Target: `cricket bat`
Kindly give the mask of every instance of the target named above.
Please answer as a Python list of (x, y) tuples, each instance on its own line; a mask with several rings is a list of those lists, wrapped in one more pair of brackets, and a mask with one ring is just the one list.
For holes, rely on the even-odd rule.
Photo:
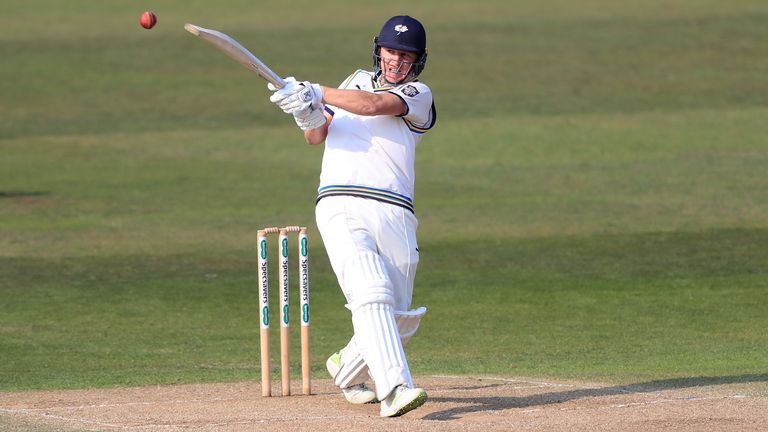
[(212, 44), (229, 56), (250, 70), (256, 73), (279, 89), (285, 86), (284, 80), (267, 66), (258, 58), (234, 39), (227, 35), (216, 30), (201, 27), (187, 23), (184, 27), (188, 32)]

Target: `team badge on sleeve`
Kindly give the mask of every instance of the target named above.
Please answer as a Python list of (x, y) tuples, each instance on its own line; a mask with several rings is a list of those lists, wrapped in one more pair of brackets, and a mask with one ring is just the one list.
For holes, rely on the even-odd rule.
[(402, 93), (406, 95), (406, 96), (413, 97), (418, 96), (419, 92), (417, 88), (411, 85), (407, 85), (401, 89)]

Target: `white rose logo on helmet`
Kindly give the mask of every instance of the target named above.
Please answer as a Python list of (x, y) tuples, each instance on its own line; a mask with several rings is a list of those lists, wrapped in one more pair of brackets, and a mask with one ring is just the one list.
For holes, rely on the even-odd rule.
[(408, 27), (404, 25), (399, 24), (394, 27), (394, 30), (398, 32), (398, 35), (404, 32), (408, 31)]

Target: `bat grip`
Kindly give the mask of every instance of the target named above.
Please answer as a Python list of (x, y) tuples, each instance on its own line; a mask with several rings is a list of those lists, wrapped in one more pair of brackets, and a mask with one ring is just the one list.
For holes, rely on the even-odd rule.
[(286, 86), (286, 82), (282, 78), (275, 74), (273, 77), (270, 77), (269, 82), (271, 82), (277, 89), (281, 89)]

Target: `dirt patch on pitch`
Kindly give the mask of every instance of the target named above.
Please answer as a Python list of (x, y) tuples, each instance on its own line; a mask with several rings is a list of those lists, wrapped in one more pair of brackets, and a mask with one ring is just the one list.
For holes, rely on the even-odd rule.
[(468, 431), (582, 431), (610, 430), (633, 431), (763, 431), (768, 423), (768, 375), (743, 376), (668, 380), (621, 386), (561, 381), (548, 381), (520, 378), (431, 376), (418, 378), (418, 384), (428, 390), (430, 400), (422, 407), (397, 419), (378, 418), (378, 405), (355, 406), (348, 404), (327, 379), (315, 381), (312, 396), (262, 398), (257, 382), (226, 384), (164, 386), (119, 389), (0, 393), (0, 431), (204, 431), (227, 432), (263, 430), (284, 431)]

